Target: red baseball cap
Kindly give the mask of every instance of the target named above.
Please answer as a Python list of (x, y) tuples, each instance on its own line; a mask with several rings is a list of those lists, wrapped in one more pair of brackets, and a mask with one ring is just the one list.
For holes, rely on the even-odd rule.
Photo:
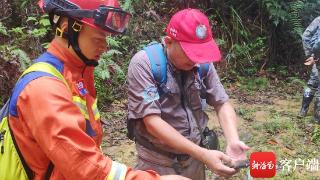
[(179, 42), (187, 57), (195, 63), (200, 63), (198, 64), (220, 61), (221, 57), (220, 51), (216, 43), (213, 38), (211, 29), (208, 18), (200, 10), (194, 9), (185, 9), (180, 11), (173, 15), (166, 29), (166, 34), (170, 37)]

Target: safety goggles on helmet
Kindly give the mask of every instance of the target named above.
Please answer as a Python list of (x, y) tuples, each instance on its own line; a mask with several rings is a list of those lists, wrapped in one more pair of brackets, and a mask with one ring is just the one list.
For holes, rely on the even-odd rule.
[(87, 21), (82, 19), (87, 18), (93, 19), (93, 25), (97, 26), (106, 31), (113, 33), (122, 33), (126, 30), (131, 14), (119, 8), (108, 6), (102, 5), (97, 9), (93, 10), (89, 10), (81, 9), (79, 7), (64, 0), (47, 0), (44, 4), (44, 10), (48, 12), (52, 12), (57, 15), (75, 18), (85, 22)]

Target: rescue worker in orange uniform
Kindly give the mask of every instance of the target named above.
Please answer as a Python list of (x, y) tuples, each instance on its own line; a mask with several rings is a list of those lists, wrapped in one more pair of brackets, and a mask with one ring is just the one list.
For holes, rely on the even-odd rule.
[[(110, 35), (123, 33), (131, 15), (121, 9), (118, 0), (40, 0), (39, 5), (48, 14), (56, 34), (47, 51), (34, 62), (44, 62), (53, 66), (63, 77), (63, 81), (45, 72), (34, 72), (26, 74), (17, 83), (9, 102), (9, 124), (20, 154), (20, 158), (29, 179), (50, 179), (54, 180), (69, 179), (96, 179), (187, 179), (180, 176), (159, 176), (155, 171), (135, 171), (123, 164), (113, 161), (108, 157), (104, 156), (100, 146), (102, 139), (102, 130), (97, 103), (93, 71), (101, 54), (107, 50), (106, 37)], [(26, 78), (33, 79), (27, 83), (20, 83)]]

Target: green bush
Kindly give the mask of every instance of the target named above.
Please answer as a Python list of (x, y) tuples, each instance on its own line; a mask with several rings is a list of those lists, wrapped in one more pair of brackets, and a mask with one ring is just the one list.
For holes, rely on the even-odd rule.
[(319, 144), (320, 140), (320, 130), (319, 126), (315, 126), (314, 131), (313, 129), (311, 140), (312, 138), (312, 142)]
[(255, 77), (251, 78), (245, 77), (240, 77), (240, 76), (238, 77), (240, 84), (240, 89), (245, 90), (251, 91), (264, 90), (268, 87), (269, 81), (267, 78), (263, 77)]

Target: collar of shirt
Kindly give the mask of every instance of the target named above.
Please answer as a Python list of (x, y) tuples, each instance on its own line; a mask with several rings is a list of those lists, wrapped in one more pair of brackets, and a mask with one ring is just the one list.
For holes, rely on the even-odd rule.
[[(63, 47), (59, 46), (58, 42), (55, 40), (53, 40), (50, 44), (48, 49), (47, 51), (55, 56), (59, 59), (64, 63), (73, 68), (75, 68), (81, 70), (86, 66), (82, 60), (80, 58), (76, 57), (68, 51)], [(88, 69), (92, 68), (93, 70), (93, 67), (85, 67)]]

